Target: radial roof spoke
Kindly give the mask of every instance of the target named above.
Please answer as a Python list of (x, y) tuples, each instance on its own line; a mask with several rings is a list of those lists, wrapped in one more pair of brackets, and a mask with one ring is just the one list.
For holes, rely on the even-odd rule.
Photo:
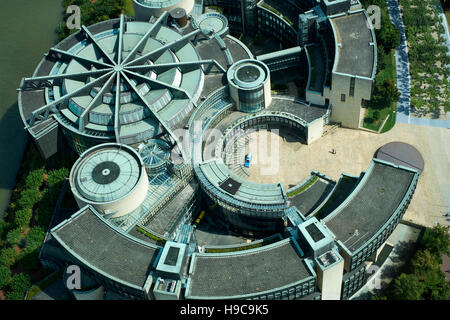
[(103, 74), (112, 71), (112, 67), (107, 69), (101, 69), (83, 72), (78, 73), (64, 74), (57, 74), (45, 76), (28, 78), (25, 78), (24, 82), (31, 82), (35, 83), (44, 82), (51, 80), (61, 80), (66, 79), (79, 80), (83, 80), (90, 76), (95, 76)]
[(155, 36), (159, 31), (162, 25), (163, 20), (167, 19), (168, 13), (166, 10), (158, 19), (149, 29), (147, 32), (140, 40), (135, 46), (125, 59), (123, 60), (123, 64), (127, 63), (129, 59), (133, 59), (136, 54), (139, 50), (142, 50), (142, 48), (146, 42), (149, 38)]
[(114, 66), (113, 65), (101, 62), (101, 61), (91, 59), (70, 53), (66, 51), (55, 48), (51, 48), (49, 51), (49, 55), (55, 54), (57, 55), (58, 54), (69, 59), (69, 60), (72, 59), (82, 63), (95, 66), (99, 68), (111, 68)]
[(79, 129), (82, 133), (84, 131), (85, 127), (89, 121), (89, 117), (88, 116), (91, 109), (98, 105), (101, 100), (106, 92), (110, 89), (114, 79), (115, 79), (115, 73), (111, 74), (109, 79), (108, 79), (94, 98), (83, 112), (80, 117), (79, 122)]
[(138, 63), (147, 59), (153, 58), (153, 59), (159, 55), (163, 54), (165, 52), (169, 49), (176, 51), (189, 42), (189, 39), (194, 36), (195, 36), (202, 31), (198, 29), (180, 38), (154, 50), (125, 64), (125, 66), (129, 66), (138, 64)]
[[(154, 111), (134, 83), (134, 82), (129, 79), (127, 75), (123, 72), (121, 72), (122, 76), (127, 82), (139, 98), (144, 104), (148, 109), (153, 116), (161, 125), (168, 134), (170, 138), (171, 138), (175, 145), (181, 146), (176, 136), (161, 117), (160, 117), (156, 111)], [(183, 148), (179, 147), (180, 151), (184, 159), (187, 159), (184, 153)]]
[(225, 73), (227, 71), (215, 60), (198, 60), (200, 61), (177, 62), (173, 63), (159, 64), (148, 65), (128, 66), (127, 69), (129, 70), (144, 71), (153, 70), (157, 70), (163, 72), (169, 70), (173, 68), (178, 68), (182, 71), (187, 71), (196, 67), (203, 65), (214, 65), (221, 71)]
[(121, 64), (122, 60), (123, 42), (124, 29), (125, 17), (123, 14), (121, 14), (120, 19), (120, 24), (118, 42), (117, 63), (119, 65)]
[(121, 76), (121, 72), (117, 72), (116, 75), (116, 89), (115, 100), (114, 121), (114, 128), (116, 139), (117, 142), (120, 143), (120, 125), (119, 116), (121, 104), (120, 100), (121, 88), (121, 80), (120, 82)]
[(100, 83), (108, 78), (113, 72), (111, 71), (101, 77), (90, 82), (84, 85), (80, 88), (69, 93), (50, 103), (44, 106), (39, 108), (32, 112), (30, 117), (29, 124), (31, 126), (33, 125), (37, 117), (49, 112), (52, 107), (65, 102), (72, 97), (76, 96), (85, 92), (95, 86), (100, 84)]
[(87, 38), (91, 40), (95, 46), (99, 49), (103, 56), (107, 58), (113, 65), (116, 65), (116, 63), (108, 54), (104, 49), (98, 42), (92, 34), (88, 29), (88, 28), (83, 25), (82, 28), (82, 29), (87, 37)]

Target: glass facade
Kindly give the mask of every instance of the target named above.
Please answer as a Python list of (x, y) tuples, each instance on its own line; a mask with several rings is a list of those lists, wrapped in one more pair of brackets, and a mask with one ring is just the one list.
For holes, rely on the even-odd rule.
[(264, 8), (258, 7), (258, 29), (269, 36), (274, 38), (278, 40), (288, 47), (295, 46), (297, 43), (297, 33), (293, 26), (287, 23), (274, 13)]
[(264, 87), (263, 87), (252, 90), (238, 90), (239, 100), (239, 110), (242, 112), (252, 113), (261, 111), (264, 107), (265, 103), (264, 91)]

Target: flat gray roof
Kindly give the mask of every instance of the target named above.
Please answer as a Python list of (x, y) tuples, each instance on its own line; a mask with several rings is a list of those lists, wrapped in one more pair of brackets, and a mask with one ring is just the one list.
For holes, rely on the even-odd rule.
[(414, 172), (378, 162), (373, 162), (371, 167), (364, 177), (343, 206), (337, 209), (339, 211), (330, 215), (329, 218), (324, 219), (325, 224), (348, 249), (351, 253), (355, 251), (373, 236), (374, 236), (393, 214), (404, 198), (415, 176)]
[(143, 287), (146, 281), (157, 249), (134, 240), (118, 232), (108, 225), (88, 207), (80, 213), (75, 214), (71, 220), (66, 220), (66, 222), (55, 230), (52, 230), (52, 234), (57, 241), (77, 259), (82, 259), (91, 267), (98, 269), (110, 276), (139, 287)]
[(290, 239), (279, 242), (257, 251), (221, 255), (215, 254), (200, 254), (195, 256), (193, 263), (193, 274), (190, 276), (189, 297), (223, 297), (249, 294), (261, 292), (282, 287), (312, 276), (312, 274), (299, 254), (295, 245)]
[(369, 78), (376, 76), (372, 74), (376, 57), (375, 52), (375, 46), (369, 44), (376, 41), (371, 31), (368, 27), (366, 16), (363, 11), (356, 13), (330, 19), (331, 22), (336, 32), (337, 39), (335, 40), (342, 45), (338, 47), (338, 61), (334, 71)]

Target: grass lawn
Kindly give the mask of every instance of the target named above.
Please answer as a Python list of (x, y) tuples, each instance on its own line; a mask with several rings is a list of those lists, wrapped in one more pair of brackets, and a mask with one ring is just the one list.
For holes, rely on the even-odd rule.
[[(395, 124), (397, 103), (396, 102), (388, 108), (378, 109), (368, 108), (368, 112), (364, 121), (363, 127), (371, 130), (378, 131), (385, 118), (389, 115), (390, 116), (380, 133), (386, 132), (393, 128)], [(378, 73), (375, 80), (377, 84), (381, 84), (386, 79), (392, 79), (396, 83), (396, 64), (393, 50), (389, 55), (385, 55), (383, 58), (385, 64), (385, 68)], [(372, 123), (366, 120), (373, 118), (373, 112), (378, 110), (380, 114), (378, 121)]]
[(447, 11), (445, 14), (448, 26), (450, 27), (450, 11)]

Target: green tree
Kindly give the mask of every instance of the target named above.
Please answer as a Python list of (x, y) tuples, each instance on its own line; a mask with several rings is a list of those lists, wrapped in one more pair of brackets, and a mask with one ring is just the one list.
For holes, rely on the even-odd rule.
[(7, 233), (8, 233), (10, 228), (10, 224), (5, 221), (6, 220), (0, 219), (0, 240), (5, 238)]
[(414, 256), (411, 261), (410, 268), (412, 273), (416, 274), (420, 279), (424, 279), (428, 273), (432, 272), (439, 268), (439, 263), (436, 257), (428, 250), (418, 250)]
[(389, 51), (398, 47), (400, 43), (400, 31), (390, 20), (389, 15), (387, 9), (382, 11), (382, 18), (381, 29), (376, 30), (376, 37), (377, 41), (379, 41), (382, 46), (384, 52), (391, 52)]
[(5, 266), (1, 265), (0, 266), (0, 289), (4, 287), (9, 283), (11, 276), (11, 272), (9, 268)]
[(376, 121), (378, 121), (380, 117), (380, 112), (377, 110), (373, 112), (373, 119)]
[(31, 285), (31, 280), (29, 275), (25, 273), (21, 273), (14, 275), (9, 285), (10, 289), (7, 294), (8, 299), (13, 300), (23, 300), (26, 292), (27, 290)]
[(27, 208), (31, 209), (39, 200), (41, 195), (38, 189), (33, 187), (34, 188), (29, 188), (24, 190), (21, 194), (21, 196), (19, 200), (18, 199), (18, 204), (23, 208)]
[(391, 298), (394, 300), (423, 300), (422, 296), (424, 289), (424, 285), (419, 280), (416, 275), (412, 274), (406, 274), (402, 273), (398, 278), (394, 280), (394, 285), (393, 283)]
[(17, 227), (21, 227), (28, 226), (30, 222), (32, 215), (32, 210), (28, 208), (24, 209), (22, 209), (15, 212), (14, 217), (14, 225)]
[(41, 245), (43, 241), (45, 236), (45, 232), (42, 226), (37, 226), (35, 227), (34, 227), (27, 233), (26, 238), (26, 246), (35, 248)]
[(431, 252), (439, 257), (444, 254), (450, 255), (450, 237), (447, 231), (446, 227), (438, 224), (435, 227), (426, 229), (422, 238), (420, 242), (423, 247), (430, 250)]
[(24, 237), (23, 233), (24, 231), (22, 226), (21, 228), (17, 228), (10, 231), (7, 235), (6, 239), (10, 246), (11, 245), (18, 245), (23, 246), (24, 242)]
[(15, 262), (18, 255), (18, 252), (13, 248), (2, 248), (4, 249), (0, 250), (0, 265), (2, 265), (8, 267), (12, 266)]

